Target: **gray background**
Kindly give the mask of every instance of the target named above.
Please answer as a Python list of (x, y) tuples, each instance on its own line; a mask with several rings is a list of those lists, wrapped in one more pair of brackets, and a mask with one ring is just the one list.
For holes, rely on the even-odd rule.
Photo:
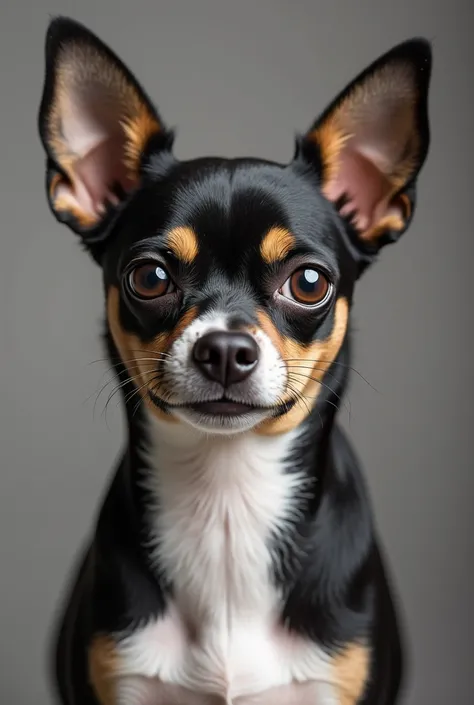
[(1, 393), (0, 398), (0, 702), (10, 705), (45, 705), (51, 701), (45, 678), (45, 640), (57, 599), (78, 546), (89, 530), (112, 463), (119, 450), (123, 430), (121, 413), (112, 401), (106, 421), (101, 414), (107, 395), (103, 394), (93, 415), (94, 398), (106, 366), (89, 363), (103, 356), (99, 341), (102, 301), (99, 273), (66, 228), (55, 223), (47, 208), (43, 187), (43, 156), (36, 133), (36, 114), (42, 88), (44, 35), (49, 15), (60, 12), (85, 22), (117, 50), (156, 99), (166, 120), (179, 126), (177, 156), (190, 158), (201, 154), (248, 155), (287, 160), (292, 156), (294, 131), (305, 127), (345, 83), (376, 56), (410, 35), (424, 34), (434, 41), (435, 66), (431, 98), (433, 146), (421, 179), (416, 220), (401, 242), (387, 251), (359, 285), (355, 306), (356, 368), (378, 389), (377, 393), (355, 376), (350, 394), (353, 414), (343, 416), (366, 468), (378, 522), (396, 577), (411, 638), (413, 671), (406, 703), (413, 705), (469, 705), (472, 680), (473, 550), (472, 489), (472, 295), (470, 279), (474, 249), (472, 228), (473, 8), (461, 1), (309, 0), (162, 1), (82, 0), (74, 12), (72, 2), (47, 0), (17, 1), (0, 10), (0, 230)]

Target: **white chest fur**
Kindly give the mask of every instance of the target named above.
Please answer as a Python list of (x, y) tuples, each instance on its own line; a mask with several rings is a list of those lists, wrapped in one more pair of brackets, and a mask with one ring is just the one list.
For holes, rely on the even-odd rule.
[[(240, 702), (273, 688), (309, 681), (330, 682), (330, 665), (320, 649), (310, 642), (289, 637), (277, 623), (281, 597), (272, 581), (271, 545), (278, 535), (284, 533), (297, 508), (295, 499), (303, 481), (303, 477), (285, 471), (285, 461), (294, 436), (267, 438), (249, 434), (227, 438), (207, 438), (190, 429), (165, 429), (152, 421), (152, 448), (147, 450), (147, 463), (152, 469), (146, 480), (150, 495), (149, 517), (150, 533), (156, 562), (173, 584), (174, 599), (166, 616), (145, 626), (121, 644), (123, 675), (143, 676), (156, 682), (184, 688), (197, 694), (218, 696), (223, 703)], [(333, 702), (327, 697), (320, 702)]]
[(294, 497), (302, 478), (285, 471), (284, 464), (292, 438), (266, 438), (251, 434), (228, 438), (216, 436), (209, 438), (188, 429), (184, 440), (182, 427), (172, 439), (168, 430), (166, 444), (159, 435), (149, 456), (154, 471), (149, 480), (151, 503), (149, 517), (152, 536), (159, 537), (155, 553), (157, 560), (173, 583), (177, 599), (182, 609), (190, 608), (192, 616), (202, 624), (219, 623), (227, 632), (230, 627), (229, 620), (239, 615), (260, 614), (274, 606), (276, 597), (270, 585), (271, 554), (270, 550), (272, 535), (283, 533), (296, 508)]

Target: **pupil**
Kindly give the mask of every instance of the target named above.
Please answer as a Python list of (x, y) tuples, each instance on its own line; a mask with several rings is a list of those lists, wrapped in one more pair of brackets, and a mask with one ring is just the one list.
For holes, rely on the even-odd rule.
[(300, 277), (298, 284), (301, 290), (306, 293), (313, 293), (318, 283), (319, 275), (317, 271), (308, 269), (303, 272)]
[(160, 267), (155, 268), (147, 272), (144, 278), (145, 279), (144, 284), (146, 288), (151, 289), (155, 288), (159, 283), (166, 282), (167, 278), (166, 272)]

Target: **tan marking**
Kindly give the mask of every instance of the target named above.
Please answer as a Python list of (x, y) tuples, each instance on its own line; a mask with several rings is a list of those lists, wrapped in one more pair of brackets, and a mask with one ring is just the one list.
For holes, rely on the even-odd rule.
[(389, 230), (393, 230), (397, 231), (402, 229), (404, 226), (404, 220), (399, 214), (389, 214), (376, 223), (373, 227), (361, 234), (361, 238), (365, 241), (370, 242), (374, 242), (385, 233)]
[(320, 148), (323, 167), (323, 175), (324, 181), (323, 192), (327, 184), (328, 184), (337, 176), (340, 156), (344, 147), (353, 136), (350, 132), (346, 134), (338, 123), (334, 117), (329, 119), (317, 130), (309, 135), (310, 139), (318, 143)]
[[(160, 334), (152, 342), (144, 342), (137, 336), (123, 330), (119, 318), (119, 309), (120, 295), (117, 287), (110, 287), (107, 300), (107, 318), (112, 337), (123, 362), (127, 369), (137, 389), (137, 393), (156, 416), (163, 420), (177, 423), (178, 419), (171, 414), (164, 413), (153, 404), (147, 395), (148, 383), (152, 381), (152, 376), (156, 371), (156, 367), (162, 353), (166, 353), (172, 344), (194, 319), (196, 315), (196, 308), (189, 309), (182, 317), (173, 331), (169, 334)], [(159, 396), (166, 400), (168, 393), (159, 382), (152, 382)]]
[(352, 644), (336, 657), (334, 661), (334, 666), (338, 688), (339, 701), (340, 705), (356, 705), (360, 700), (363, 695), (369, 677), (370, 659), (370, 654), (368, 648), (359, 644)]
[(124, 162), (128, 169), (131, 178), (135, 178), (140, 168), (142, 156), (147, 144), (152, 136), (158, 133), (161, 129), (154, 117), (143, 103), (138, 103), (137, 107), (139, 111), (135, 116), (124, 119), (121, 123), (126, 137), (124, 151)]
[[(51, 196), (54, 209), (60, 213), (67, 213), (73, 216), (80, 225), (84, 228), (89, 228), (97, 224), (97, 216), (80, 208), (72, 195), (70, 197), (66, 192), (58, 196), (54, 196), (53, 188), (51, 188)], [(64, 184), (64, 179), (58, 175), (58, 180), (55, 186), (57, 187), (62, 181)]]
[(87, 212), (85, 212), (79, 208), (73, 196), (68, 196), (67, 192), (60, 195), (56, 195), (57, 188), (66, 182), (62, 175), (57, 173), (51, 179), (49, 190), (50, 199), (56, 211), (68, 213), (77, 219), (77, 220), (84, 228), (93, 226), (96, 222), (96, 217)]
[(198, 311), (197, 307), (192, 307), (186, 311), (180, 319), (173, 330), (167, 335), (166, 348), (169, 349), (174, 342), (181, 336), (184, 331), (196, 318)]
[[(102, 53), (92, 46), (79, 42), (69, 44), (60, 51), (57, 59), (58, 69), (47, 120), (46, 139), (57, 162), (61, 167), (73, 188), (78, 184), (77, 164), (91, 151), (86, 148), (80, 153), (74, 152), (64, 133), (65, 119), (74, 119), (75, 107), (72, 97), (75, 91), (80, 92), (84, 85), (99, 89), (103, 106), (108, 104), (116, 112), (116, 125), (111, 127), (111, 132), (103, 137), (120, 141), (123, 154), (122, 159), (127, 185), (134, 186), (138, 181), (141, 155), (150, 138), (161, 131), (162, 127), (123, 72)], [(89, 226), (99, 222), (100, 216), (96, 213), (83, 213), (78, 205), (72, 208), (69, 200), (62, 197), (55, 202), (54, 192), (59, 184), (68, 184), (62, 175), (56, 175), (51, 186), (51, 193), (55, 207), (59, 210), (65, 211), (70, 210), (82, 225)]]
[(116, 644), (111, 638), (104, 636), (99, 636), (94, 639), (89, 649), (88, 658), (90, 682), (101, 705), (116, 705), (116, 678), (120, 668), (120, 659), (117, 650)]
[(198, 253), (198, 243), (196, 233), (189, 227), (177, 227), (170, 232), (166, 239), (166, 243), (169, 248), (177, 258), (186, 263), (189, 264), (195, 259)]
[(298, 426), (309, 414), (317, 401), (321, 388), (321, 383), (326, 373), (339, 352), (346, 333), (349, 314), (349, 305), (347, 299), (342, 297), (337, 300), (334, 317), (334, 325), (331, 333), (325, 341), (318, 341), (306, 346), (301, 345), (290, 339), (281, 336), (269, 317), (265, 312), (260, 312), (258, 316), (261, 328), (270, 338), (279, 351), (282, 359), (286, 363), (288, 378), (287, 389), (280, 401), (284, 402), (299, 396), (296, 404), (285, 414), (276, 419), (269, 419), (265, 421), (258, 427), (257, 432), (263, 435), (273, 435), (286, 432)]
[[(387, 90), (395, 92), (394, 85), (398, 93), (392, 100), (392, 107), (399, 98), (401, 108), (391, 118), (391, 128), (394, 138), (391, 146), (392, 154), (391, 164), (375, 164), (386, 183), (386, 192), (384, 201), (389, 211), (391, 201), (410, 179), (416, 167), (420, 143), (419, 135), (412, 128), (416, 120), (416, 97), (412, 71), (412, 67), (407, 64), (389, 64), (357, 86), (344, 98), (318, 127), (308, 134), (308, 138), (319, 146), (323, 165), (323, 191), (327, 196), (331, 189), (332, 183), (337, 177), (341, 157), (345, 149), (357, 149), (356, 139), (358, 126), (371, 119), (366, 107), (373, 104), (373, 96), (380, 95), (382, 100), (386, 97)], [(360, 236), (366, 240), (374, 240), (390, 226), (399, 231), (403, 226), (403, 222), (399, 217), (398, 220), (391, 219), (383, 228), (381, 220)], [(406, 196), (401, 196), (408, 205), (408, 212), (412, 209)]]
[(295, 241), (293, 236), (288, 230), (278, 227), (270, 229), (263, 239), (260, 248), (260, 253), (262, 258), (266, 263), (271, 264), (283, 260), (294, 246)]

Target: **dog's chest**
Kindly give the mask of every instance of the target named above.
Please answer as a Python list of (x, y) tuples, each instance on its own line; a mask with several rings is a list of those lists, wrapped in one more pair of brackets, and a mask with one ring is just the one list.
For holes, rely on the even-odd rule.
[[(272, 548), (288, 531), (298, 509), (297, 496), (301, 492), (302, 478), (288, 471), (285, 463), (292, 439), (248, 438), (213, 440), (194, 446), (186, 442), (180, 452), (158, 444), (149, 458), (156, 470), (148, 484), (150, 503), (148, 516), (155, 564), (173, 584), (173, 600), (164, 616), (148, 624), (125, 640), (120, 648), (126, 674), (145, 677), (157, 701), (160, 688), (178, 699), (178, 689), (184, 689), (179, 701), (185, 705), (210, 701), (211, 696), (218, 699), (214, 702), (250, 704), (257, 695), (276, 688), (289, 687), (296, 681), (327, 680), (328, 664), (320, 649), (314, 644), (288, 636), (278, 621), (283, 597), (275, 585)], [(277, 701), (276, 689), (269, 704)]]
[(296, 495), (301, 478), (287, 471), (284, 462), (289, 439), (271, 441), (252, 436), (240, 439), (218, 439), (206, 440), (179, 453), (164, 450), (154, 458), (158, 471), (153, 475), (149, 487), (150, 491), (149, 526), (155, 544), (153, 559), (173, 585), (177, 603), (193, 622), (200, 624), (218, 623), (227, 630), (239, 616), (260, 615), (276, 606), (277, 596), (272, 577), (272, 548), (281, 536), (287, 534), (297, 508)]

